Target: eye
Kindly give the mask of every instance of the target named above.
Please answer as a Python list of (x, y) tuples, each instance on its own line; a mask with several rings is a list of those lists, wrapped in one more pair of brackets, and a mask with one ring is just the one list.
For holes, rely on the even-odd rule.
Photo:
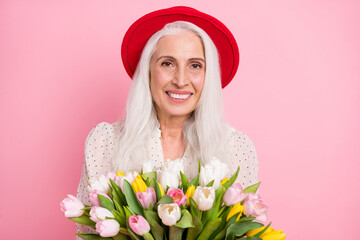
[(167, 61), (163, 62), (162, 61), (161, 66), (169, 67), (172, 66), (172, 63)]
[(202, 67), (202, 65), (197, 63), (195, 63), (191, 65), (192, 68), (197, 69), (201, 69)]

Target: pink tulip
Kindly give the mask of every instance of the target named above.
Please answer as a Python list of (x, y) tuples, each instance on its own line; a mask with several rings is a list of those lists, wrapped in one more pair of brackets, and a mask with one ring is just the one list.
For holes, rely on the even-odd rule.
[(94, 191), (90, 192), (89, 196), (91, 203), (95, 206), (100, 206), (99, 201), (98, 194), (99, 194), (108, 198), (111, 200), (107, 194), (100, 190), (95, 189)]
[(252, 216), (257, 218), (255, 220), (259, 222), (264, 223), (266, 222), (267, 218), (266, 212), (268, 208), (263, 202), (263, 201), (259, 195), (258, 194), (250, 193), (249, 193), (244, 203), (244, 214), (248, 216)]
[(242, 193), (243, 189), (240, 183), (235, 183), (230, 187), (228, 188), (224, 195), (223, 200), (226, 206), (230, 206), (240, 202), (244, 200), (247, 196), (247, 193)]
[(150, 204), (151, 204), (153, 208), (156, 202), (156, 195), (155, 191), (152, 187), (148, 187), (145, 192), (140, 192), (140, 191), (136, 193), (137, 198), (143, 207), (147, 209), (149, 208)]
[(102, 207), (97, 206), (93, 206), (95, 207), (92, 207), (89, 214), (90, 214), (90, 219), (95, 222), (100, 222), (98, 221), (104, 220), (107, 218), (105, 217), (115, 218), (113, 214), (107, 209)]
[(167, 196), (168, 195), (173, 198), (175, 204), (176, 203), (180, 208), (180, 205), (186, 206), (185, 205), (187, 201), (187, 196), (179, 189), (171, 187), (167, 192)]
[(67, 195), (68, 197), (62, 200), (61, 204), (60, 202), (61, 211), (63, 211), (65, 216), (69, 218), (72, 217), (78, 217), (82, 216), (84, 212), (83, 208), (85, 208), (84, 204), (78, 199), (72, 195)]
[(129, 217), (129, 225), (132, 231), (136, 233), (138, 235), (142, 236), (150, 231), (150, 227), (149, 224), (145, 218), (139, 215), (137, 216), (134, 215)]
[(115, 236), (119, 233), (120, 229), (120, 225), (116, 220), (110, 219), (106, 219), (96, 223), (96, 230), (100, 235), (102, 237), (111, 237)]

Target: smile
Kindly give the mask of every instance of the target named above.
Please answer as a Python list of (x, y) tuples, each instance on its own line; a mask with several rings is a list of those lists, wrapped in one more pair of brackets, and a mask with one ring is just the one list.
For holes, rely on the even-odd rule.
[(185, 94), (178, 94), (176, 93), (166, 92), (171, 98), (176, 99), (183, 100), (188, 98), (192, 95), (191, 93)]

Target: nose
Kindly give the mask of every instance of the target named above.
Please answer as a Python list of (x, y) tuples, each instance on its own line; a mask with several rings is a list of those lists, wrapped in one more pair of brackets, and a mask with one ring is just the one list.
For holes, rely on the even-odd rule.
[(172, 82), (172, 84), (179, 88), (182, 88), (188, 85), (189, 83), (189, 75), (185, 68), (186, 67), (178, 67), (174, 74)]

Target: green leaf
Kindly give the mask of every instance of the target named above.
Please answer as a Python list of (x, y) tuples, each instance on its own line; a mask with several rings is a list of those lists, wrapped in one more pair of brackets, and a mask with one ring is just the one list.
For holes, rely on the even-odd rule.
[(259, 182), (255, 184), (248, 187), (243, 190), (243, 193), (249, 193), (251, 192), (256, 193), (258, 188), (261, 183), (262, 182)]
[(144, 212), (146, 220), (147, 220), (150, 226), (151, 230), (151, 232), (156, 240), (163, 240), (164, 238), (164, 230), (162, 226), (160, 224), (160, 220), (156, 212), (147, 210), (144, 211)]
[(254, 235), (254, 237), (259, 237), (269, 228), (272, 223), (271, 221), (263, 230)]
[(238, 176), (238, 175), (240, 168), (241, 167), (238, 167), (236, 172), (231, 176), (229, 180), (225, 183), (224, 183), (223, 187), (224, 186), (226, 190), (234, 183)]
[(124, 195), (122, 191), (118, 185), (114, 182), (113, 181), (111, 178), (110, 181), (111, 185), (116, 192), (120, 199), (119, 204), (123, 206), (124, 205), (126, 205), (126, 200)]
[(96, 234), (90, 234), (74, 233), (77, 235), (82, 238), (86, 240), (111, 240), (114, 238), (108, 238), (102, 237)]
[(173, 225), (169, 227), (169, 239), (172, 240), (182, 240), (182, 236), (184, 229), (177, 227), (174, 225)]
[(232, 224), (231, 224), (227, 230), (226, 235), (226, 240), (233, 240), (236, 238), (234, 237), (239, 237), (243, 235), (248, 231), (250, 230), (259, 228), (263, 226), (263, 224), (256, 222), (246, 222), (240, 223), (236, 222)]
[(203, 228), (203, 226), (198, 216), (192, 214), (192, 221), (194, 225), (194, 227), (188, 229), (187, 236), (186, 235), (186, 240), (195, 240), (198, 235), (199, 235)]
[(120, 226), (125, 226), (126, 224), (126, 219), (123, 215), (122, 217), (119, 212), (115, 210), (112, 211), (112, 212), (115, 218), (115, 220), (119, 222), (120, 224)]
[(183, 188), (183, 191), (185, 194), (189, 186), (189, 182), (187, 178), (182, 172), (181, 170), (180, 172), (181, 180)]
[(155, 180), (156, 185), (155, 186), (155, 190), (157, 198), (157, 200), (160, 200), (162, 196), (161, 197), (161, 193), (160, 188), (158, 184), (160, 184), (156, 181)]
[(240, 218), (238, 222), (241, 222), (239, 223), (244, 222), (249, 222), (257, 218), (255, 217), (244, 217)]
[(133, 212), (137, 215), (139, 215), (143, 216), (143, 209), (139, 202), (138, 201), (134, 192), (130, 184), (127, 180), (124, 180), (124, 194), (128, 205)]
[(248, 237), (243, 239), (247, 240), (263, 240), (261, 238), (255, 237)]
[[(235, 213), (226, 223), (226, 216), (229, 214), (227, 214), (221, 219), (225, 220), (225, 225), (223, 228), (223, 221), (222, 223), (214, 233), (216, 233), (214, 240), (223, 240), (225, 237), (227, 228), (236, 221), (236, 219), (240, 213)], [(229, 212), (230, 212), (231, 208), (230, 208), (226, 211)]]
[(206, 187), (212, 187), (214, 183), (215, 180), (213, 180), (207, 184)]
[(144, 179), (143, 180), (145, 181), (150, 180), (148, 181), (155, 180), (156, 182), (157, 178), (157, 174), (154, 170), (153, 172), (145, 173), (140, 176)]
[(212, 234), (218, 227), (221, 223), (222, 221), (223, 220), (219, 218), (215, 218), (208, 221), (208, 222), (205, 226), (197, 239), (198, 240), (208, 240)]
[(181, 228), (186, 228), (195, 227), (192, 220), (192, 217), (189, 211), (185, 209), (184, 208), (181, 212), (181, 219), (174, 225)]
[(95, 228), (96, 223), (91, 220), (89, 216), (83, 215), (79, 217), (70, 217), (69, 219), (77, 223)]
[[(222, 220), (221, 224), (218, 227), (213, 233), (210, 238), (211, 239), (215, 239), (218, 235), (223, 237), (219, 238), (222, 239), (225, 237), (226, 230), (226, 226), (227, 222), (226, 220), (227, 216), (231, 209), (230, 207), (223, 206), (223, 207), (220, 211), (218, 215), (218, 218), (221, 218)], [(239, 214), (236, 214), (232, 217), (236, 216), (235, 217), (233, 221), (235, 221), (235, 220), (238, 215)], [(230, 217), (229, 221), (233, 220)], [(224, 231), (223, 232), (223, 233), (220, 232)]]
[(166, 204), (173, 203), (173, 198), (166, 194), (158, 201), (157, 205), (158, 204)]
[(144, 239), (147, 240), (154, 240), (153, 235), (152, 237), (151, 233), (147, 233), (143, 234)]
[(215, 195), (215, 199), (212, 207), (210, 211), (209, 212), (210, 219), (215, 219), (217, 217), (222, 201), (223, 195), (224, 195), (226, 190), (224, 186), (222, 185), (221, 184), (217, 190), (216, 188)]
[(127, 220), (130, 216), (134, 215), (131, 211), (129, 207), (127, 206), (125, 207), (124, 208), (125, 213)]
[(194, 185), (195, 187), (196, 188), (199, 184), (199, 174), (197, 174), (192, 180), (189, 185), (189, 186)]
[(105, 208), (109, 210), (110, 211), (116, 210), (115, 209), (113, 202), (109, 199), (109, 198), (99, 194), (97, 194), (98, 196), (100, 206)]
[(201, 167), (201, 163), (199, 157), (198, 159), (198, 172), (200, 175)]
[(191, 198), (189, 199), (190, 203), (190, 211), (192, 216), (195, 216), (200, 219), (201, 212), (200, 211), (196, 203), (193, 199), (194, 198)]
[(129, 236), (122, 234), (119, 233), (119, 234), (113, 237), (111, 237), (115, 240), (131, 240), (131, 238)]

